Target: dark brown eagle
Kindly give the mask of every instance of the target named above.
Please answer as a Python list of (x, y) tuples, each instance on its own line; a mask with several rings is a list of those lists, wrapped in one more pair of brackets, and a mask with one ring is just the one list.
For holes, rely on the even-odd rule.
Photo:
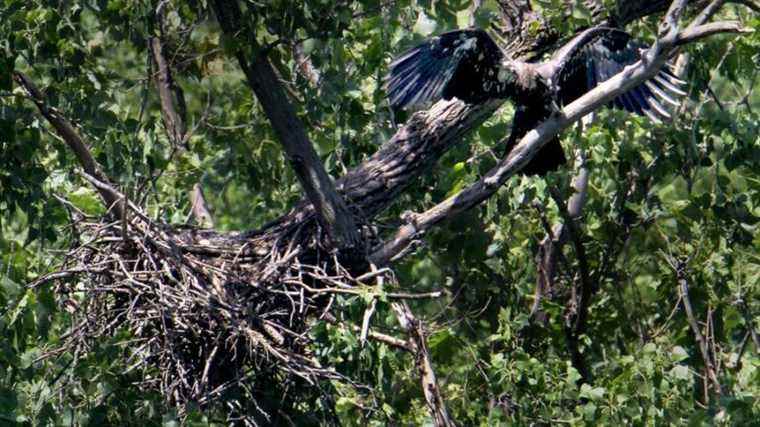
[[(456, 30), (433, 37), (404, 53), (392, 62), (386, 80), (386, 87), (391, 105), (397, 109), (455, 97), (469, 103), (478, 103), (495, 98), (510, 99), (517, 104), (511, 133), (506, 149), (510, 150), (526, 133), (551, 114), (557, 107), (571, 102), (640, 59), (645, 45), (634, 40), (628, 33), (614, 28), (594, 27), (581, 32), (566, 43), (547, 61), (540, 63), (524, 62), (510, 59), (486, 31), (475, 29)], [(685, 83), (672, 74), (669, 63), (653, 78), (615, 98), (609, 105), (637, 114), (644, 115), (657, 122), (671, 117), (668, 109), (678, 105), (677, 99), (686, 93), (679, 87)], [(544, 146), (521, 172), (529, 175), (542, 174), (556, 169), (566, 161), (559, 139), (555, 138)]]

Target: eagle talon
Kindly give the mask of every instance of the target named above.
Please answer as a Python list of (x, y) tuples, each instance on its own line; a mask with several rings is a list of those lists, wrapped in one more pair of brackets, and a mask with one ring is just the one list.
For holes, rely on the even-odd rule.
[(401, 220), (405, 223), (412, 226), (412, 227), (416, 228), (418, 224), (418, 214), (412, 211), (407, 210), (403, 212), (400, 216)]
[(550, 102), (549, 106), (550, 110), (550, 116), (558, 116), (562, 114), (562, 109), (558, 102), (556, 98), (553, 98)]

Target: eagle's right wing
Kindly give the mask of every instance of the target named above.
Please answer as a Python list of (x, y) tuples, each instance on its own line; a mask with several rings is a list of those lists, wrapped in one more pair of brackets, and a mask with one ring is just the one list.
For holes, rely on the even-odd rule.
[(499, 86), (499, 67), (503, 54), (491, 37), (484, 30), (468, 29), (448, 32), (432, 38), (404, 53), (394, 60), (390, 65), (389, 73), (385, 78), (385, 85), (392, 107), (399, 108), (435, 101), (441, 98), (448, 99), (455, 97), (471, 103), (479, 102), (494, 96)]

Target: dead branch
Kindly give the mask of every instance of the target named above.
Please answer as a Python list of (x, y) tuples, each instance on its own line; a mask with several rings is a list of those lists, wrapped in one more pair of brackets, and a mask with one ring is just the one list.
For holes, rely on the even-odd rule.
[(752, 0), (734, 0), (732, 2), (744, 5), (745, 6), (756, 12), (760, 13), (760, 3), (757, 2)]

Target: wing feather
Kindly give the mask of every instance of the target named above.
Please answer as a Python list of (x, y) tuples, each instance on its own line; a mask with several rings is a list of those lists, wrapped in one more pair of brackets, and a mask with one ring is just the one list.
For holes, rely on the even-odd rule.
[(389, 65), (389, 72), (385, 78), (385, 86), (391, 105), (395, 108), (405, 108), (409, 106), (422, 104), (442, 98), (448, 99), (455, 97), (471, 102), (480, 101), (494, 95), (485, 88), (493, 87), (498, 75), (498, 70), (503, 54), (491, 37), (483, 30), (469, 29), (451, 31), (432, 38), (400, 55)]
[[(556, 78), (559, 85), (561, 101), (565, 104), (571, 102), (621, 71), (627, 66), (636, 63), (641, 57), (641, 52), (646, 46), (633, 40), (630, 35), (620, 30), (603, 27), (596, 27), (584, 31), (573, 39), (554, 56)], [(679, 104), (677, 99), (687, 94), (679, 86), (686, 84), (672, 73), (672, 64), (667, 64), (653, 78), (617, 97), (611, 102), (612, 106), (637, 114), (646, 116), (653, 120), (669, 119), (672, 115), (664, 105), (675, 107)]]

